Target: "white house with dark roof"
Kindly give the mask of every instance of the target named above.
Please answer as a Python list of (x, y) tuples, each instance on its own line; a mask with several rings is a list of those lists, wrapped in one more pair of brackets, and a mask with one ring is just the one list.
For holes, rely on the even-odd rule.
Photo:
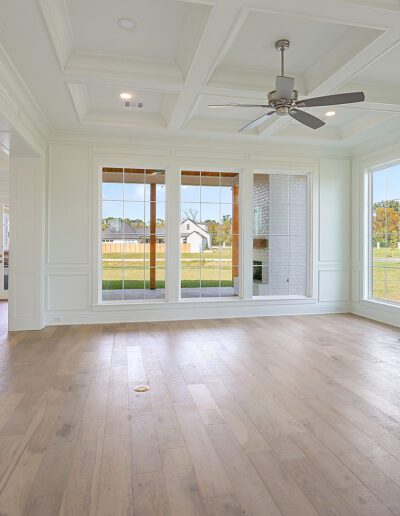
[(190, 244), (190, 253), (197, 253), (207, 248), (211, 248), (211, 235), (207, 230), (207, 226), (203, 224), (198, 223), (188, 218), (181, 223), (180, 227), (180, 231), (181, 243), (185, 243)]
[[(118, 219), (114, 219), (109, 222), (107, 227), (102, 232), (102, 241), (105, 242), (120, 243), (127, 240), (131, 241), (133, 243), (148, 243), (150, 240), (150, 231), (148, 227), (136, 227), (132, 226), (126, 222), (122, 221)], [(157, 243), (165, 243), (165, 227), (160, 228), (156, 228), (156, 237)]]

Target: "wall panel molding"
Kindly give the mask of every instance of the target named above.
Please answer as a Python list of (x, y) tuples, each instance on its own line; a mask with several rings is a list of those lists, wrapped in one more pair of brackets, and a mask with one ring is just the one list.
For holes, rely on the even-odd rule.
[[(332, 237), (321, 242), (319, 236), (321, 202), (320, 195), (330, 189), (329, 204), (322, 202), (324, 211), (332, 206), (340, 210), (344, 201), (347, 214), (349, 197), (341, 197), (347, 183), (348, 160), (341, 153), (338, 158), (330, 157), (298, 155), (291, 149), (281, 156), (276, 148), (269, 156), (265, 148), (261, 152), (251, 145), (233, 149), (232, 146), (215, 142), (209, 147), (206, 142), (197, 140), (197, 144), (179, 141), (163, 141), (158, 144), (143, 140), (143, 148), (137, 140), (122, 144), (110, 142), (102, 146), (95, 138), (89, 142), (59, 141), (50, 144), (48, 199), (48, 261), (45, 268), (46, 282), (46, 324), (101, 323), (106, 322), (252, 316), (339, 312), (349, 311), (349, 272), (351, 265), (349, 254), (349, 239), (336, 239), (337, 251), (332, 254)], [(243, 299), (213, 302), (178, 301), (178, 291), (171, 287), (171, 282), (177, 282), (177, 275), (174, 270), (178, 257), (171, 249), (168, 255), (173, 264), (166, 270), (170, 289), (166, 302), (99, 303), (97, 290), (99, 269), (98, 255), (100, 170), (105, 165), (112, 166), (165, 168), (167, 175), (169, 205), (179, 199), (179, 171), (184, 168), (195, 169), (239, 170), (243, 189), (241, 195), (242, 247), (242, 267), (248, 267), (252, 257), (243, 246), (250, 241), (253, 214), (252, 197), (252, 171), (289, 172), (310, 173), (312, 197), (310, 201), (312, 226), (309, 231), (312, 242), (312, 298), (284, 299), (275, 298), (256, 300), (251, 298), (251, 289), (242, 285)], [(80, 214), (68, 210), (71, 192), (75, 192), (75, 200)], [(176, 206), (167, 208), (167, 214), (176, 220)], [(248, 271), (241, 269), (242, 281), (251, 279)], [(169, 226), (170, 246), (176, 241)], [(79, 248), (77, 254), (70, 252), (70, 244)], [(343, 229), (344, 219), (339, 217), (340, 226), (336, 234)], [(323, 260), (318, 260), (318, 253), (322, 254)]]

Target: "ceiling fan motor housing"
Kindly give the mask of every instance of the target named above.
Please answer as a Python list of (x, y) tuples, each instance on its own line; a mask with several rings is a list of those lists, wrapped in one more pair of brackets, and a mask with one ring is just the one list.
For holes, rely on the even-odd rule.
[(299, 94), (297, 90), (293, 90), (292, 94), (290, 99), (285, 99), (278, 97), (276, 90), (273, 90), (268, 93), (268, 102), (270, 106), (276, 110), (277, 115), (283, 115), (288, 114), (289, 110), (297, 104), (295, 104), (298, 99)]

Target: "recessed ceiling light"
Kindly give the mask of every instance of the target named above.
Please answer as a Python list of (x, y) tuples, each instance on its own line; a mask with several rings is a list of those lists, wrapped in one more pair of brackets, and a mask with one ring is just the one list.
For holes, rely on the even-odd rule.
[(334, 111), (328, 111), (324, 114), (326, 115), (324, 116), (331, 117), (335, 116), (336, 112)]
[(117, 23), (119, 27), (125, 30), (133, 30), (136, 26), (136, 25), (135, 21), (129, 18), (120, 18)]
[(133, 96), (129, 93), (125, 93), (125, 92), (120, 94), (120, 98), (124, 100), (130, 100), (132, 97)]

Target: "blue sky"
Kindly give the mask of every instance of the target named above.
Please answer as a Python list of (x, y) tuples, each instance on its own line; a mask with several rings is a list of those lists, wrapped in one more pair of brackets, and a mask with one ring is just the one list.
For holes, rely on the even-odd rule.
[(373, 173), (373, 203), (385, 200), (400, 200), (400, 165), (396, 165)]
[[(113, 217), (145, 220), (149, 223), (149, 206), (144, 202), (145, 198), (149, 202), (149, 185), (139, 184), (103, 183), (102, 188), (103, 203), (102, 214), (102, 218)], [(232, 187), (227, 187), (195, 186), (183, 185), (181, 188), (181, 215), (182, 221), (185, 217), (185, 213), (190, 210), (198, 213), (197, 220), (210, 220), (221, 221), (224, 215), (232, 216)], [(161, 218), (165, 219), (165, 185), (157, 185), (157, 218)]]

